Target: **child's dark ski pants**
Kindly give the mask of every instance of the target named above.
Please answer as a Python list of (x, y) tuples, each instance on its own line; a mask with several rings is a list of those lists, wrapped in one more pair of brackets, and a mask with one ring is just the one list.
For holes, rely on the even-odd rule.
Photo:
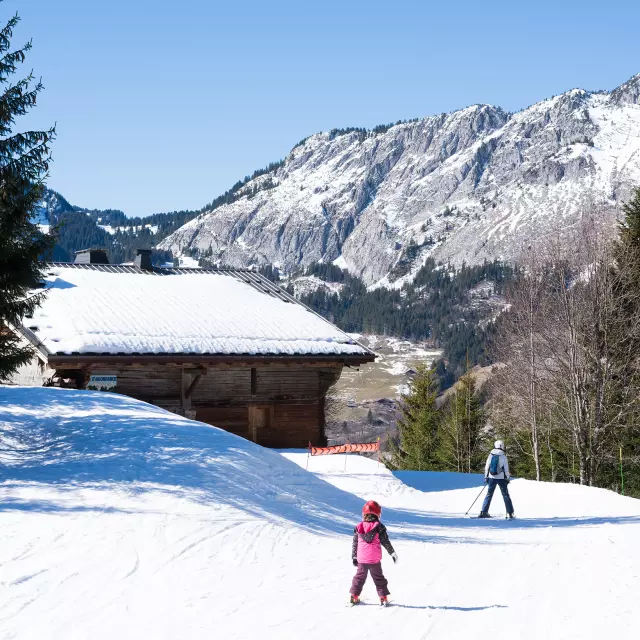
[(386, 596), (390, 594), (388, 587), (388, 581), (384, 576), (382, 571), (381, 563), (367, 564), (359, 563), (357, 570), (352, 582), (350, 593), (358, 597), (361, 593), (369, 573), (369, 571), (377, 590), (378, 596)]

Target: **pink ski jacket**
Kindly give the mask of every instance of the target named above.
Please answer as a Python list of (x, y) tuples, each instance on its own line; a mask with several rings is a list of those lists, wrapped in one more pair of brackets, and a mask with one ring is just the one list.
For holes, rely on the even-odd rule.
[(389, 540), (386, 528), (383, 524), (378, 521), (372, 522), (365, 521), (359, 523), (354, 530), (354, 537), (352, 554), (359, 564), (375, 564), (381, 562), (382, 556), (382, 552), (381, 548), (383, 545), (389, 554), (393, 554), (394, 550)]

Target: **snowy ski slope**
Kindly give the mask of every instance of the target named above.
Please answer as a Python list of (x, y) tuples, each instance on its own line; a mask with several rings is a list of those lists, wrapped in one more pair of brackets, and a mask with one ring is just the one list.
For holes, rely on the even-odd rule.
[[(640, 502), (602, 490), (515, 480), (511, 485), (518, 521), (480, 521), (462, 517), (479, 490), (480, 478), (454, 474), (404, 473), (396, 477), (370, 460), (354, 456), (344, 457), (311, 458), (306, 472), (306, 453), (269, 451), (220, 430), (175, 416), (152, 406), (114, 394), (0, 386), (0, 639), (48, 639), (203, 638), (352, 639), (370, 637), (447, 640), (503, 636), (511, 639), (636, 638), (640, 622), (637, 596), (640, 585)], [(353, 568), (350, 561), (350, 534), (364, 499), (378, 499), (400, 562), (395, 567), (387, 556), (383, 560), (395, 607), (381, 610), (371, 583), (364, 588), (365, 607), (345, 608)], [(493, 515), (504, 513), (499, 495), (495, 497)]]

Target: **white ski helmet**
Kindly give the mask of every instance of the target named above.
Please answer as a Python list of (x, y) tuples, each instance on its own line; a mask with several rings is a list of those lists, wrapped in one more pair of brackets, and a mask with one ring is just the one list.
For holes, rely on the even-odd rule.
[(504, 451), (504, 442), (501, 440), (496, 440), (494, 444), (494, 447), (503, 451)]

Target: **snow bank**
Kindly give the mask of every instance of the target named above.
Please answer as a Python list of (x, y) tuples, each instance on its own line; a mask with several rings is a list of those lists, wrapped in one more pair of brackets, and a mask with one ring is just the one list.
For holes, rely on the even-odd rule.
[[(349, 508), (357, 513), (359, 503), (350, 496), (308, 474), (273, 451), (217, 428), (187, 419), (142, 402), (116, 394), (43, 388), (0, 387), (0, 422), (4, 444), (0, 454), (5, 476), (22, 489), (41, 483), (53, 484), (58, 488), (89, 488), (97, 495), (103, 490), (124, 489), (132, 497), (143, 489), (147, 495), (175, 492), (206, 505), (226, 505), (273, 522), (289, 521), (303, 528), (334, 531), (350, 520)], [(53, 501), (45, 507), (55, 512), (58, 502)], [(137, 489), (133, 494), (129, 491), (133, 483)]]

